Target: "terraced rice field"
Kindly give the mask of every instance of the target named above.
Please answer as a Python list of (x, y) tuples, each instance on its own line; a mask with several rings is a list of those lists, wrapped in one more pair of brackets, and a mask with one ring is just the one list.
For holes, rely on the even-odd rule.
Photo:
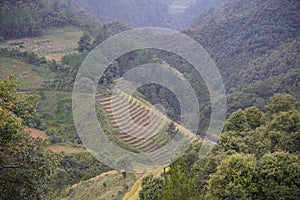
[[(169, 164), (171, 158), (173, 154), (170, 150), (174, 150), (177, 148), (175, 144), (171, 142), (171, 137), (167, 131), (168, 127), (171, 122), (172, 121), (155, 107), (145, 100), (128, 95), (131, 87), (131, 83), (122, 79), (116, 88), (116, 93), (113, 94), (109, 93), (104, 96), (103, 92), (101, 97), (98, 96), (98, 101), (103, 112), (109, 124), (108, 127), (109, 139), (124, 148), (130, 151), (135, 152), (145, 153), (151, 157), (155, 163), (163, 165), (165, 164)], [(174, 124), (179, 131), (180, 135), (191, 140), (198, 139), (192, 132), (176, 123)]]
[[(137, 152), (146, 153), (155, 159), (156, 163), (165, 164), (169, 164), (169, 155), (163, 154), (161, 156), (161, 148), (171, 141), (171, 137), (166, 131), (170, 122), (158, 110), (142, 101), (132, 97), (121, 91), (127, 91), (123, 88), (118, 94), (119, 95), (103, 96), (98, 99), (102, 109), (105, 113), (106, 117), (109, 121), (110, 133), (110, 139), (130, 151)], [(127, 87), (126, 84), (122, 87)]]
[(100, 104), (106, 113), (109, 119), (111, 127), (111, 133), (113, 137), (121, 141), (131, 147), (141, 152), (146, 152), (148, 153), (153, 152), (158, 149), (170, 140), (170, 138), (164, 130), (167, 124), (165, 120), (161, 117), (159, 113), (148, 109), (144, 107), (142, 103), (136, 101), (136, 102), (131, 101), (125, 97), (120, 95), (118, 96), (113, 95), (112, 97), (107, 97), (99, 99)]

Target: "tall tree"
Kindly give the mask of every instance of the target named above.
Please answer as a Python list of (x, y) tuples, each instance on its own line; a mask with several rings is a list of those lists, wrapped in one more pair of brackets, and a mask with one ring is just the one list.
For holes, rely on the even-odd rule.
[(56, 159), (50, 151), (45, 150), (43, 142), (39, 139), (33, 139), (28, 132), (25, 131), (25, 124), (28, 124), (32, 119), (36, 106), (36, 102), (31, 100), (36, 98), (33, 96), (27, 96), (17, 93), (16, 88), (16, 84), (11, 80), (0, 80), (0, 153), (0, 199), (40, 199), (44, 194), (50, 181), (56, 167)]
[(262, 159), (258, 162), (257, 171), (257, 179), (258, 191), (255, 199), (299, 199), (300, 195), (300, 159), (299, 155), (295, 154), (291, 154), (284, 152), (276, 152), (271, 154), (269, 153), (264, 155)]
[(78, 51), (80, 52), (84, 52), (88, 51), (87, 52), (91, 50), (92, 46), (91, 41), (91, 37), (88, 33), (84, 33), (81, 37), (79, 41), (78, 42)]
[(211, 177), (209, 181), (208, 191), (207, 195), (207, 199), (253, 199), (253, 194), (257, 189), (254, 181), (255, 175), (256, 160), (253, 155), (234, 154), (234, 155), (227, 157), (221, 164), (217, 169), (217, 170)]

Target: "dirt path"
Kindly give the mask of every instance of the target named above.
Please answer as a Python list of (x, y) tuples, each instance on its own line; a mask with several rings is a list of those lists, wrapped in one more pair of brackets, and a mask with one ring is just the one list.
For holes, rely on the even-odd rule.
[(26, 128), (25, 130), (30, 132), (31, 136), (34, 138), (41, 138), (42, 140), (46, 140), (47, 138), (46, 134), (43, 134), (45, 133), (41, 131), (33, 128)]

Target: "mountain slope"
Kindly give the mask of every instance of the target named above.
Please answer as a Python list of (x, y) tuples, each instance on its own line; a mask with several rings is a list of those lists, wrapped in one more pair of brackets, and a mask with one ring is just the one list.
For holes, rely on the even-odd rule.
[[(264, 85), (271, 80), (275, 81), (280, 84), (280, 76), (292, 76), (299, 67), (299, 42), (300, 28), (299, 24), (300, 18), (300, 2), (295, 0), (289, 1), (270, 0), (264, 1), (255, 0), (249, 1), (233, 0), (208, 16), (200, 20), (198, 26), (182, 31), (197, 40), (210, 54), (217, 64), (223, 76), (229, 99), (230, 109), (233, 107), (242, 107), (254, 104), (260, 106), (264, 104), (266, 99), (276, 92), (289, 92), (288, 88), (292, 86), (292, 94), (299, 97), (299, 85), (291, 86), (296, 82), (284, 81), (285, 85), (273, 90), (256, 86), (259, 85)], [(246, 88), (261, 88), (256, 90)]]
[[(118, 20), (129, 23), (136, 27), (153, 26), (165, 26), (169, 27), (173, 25), (168, 11), (168, 0), (154, 0), (150, 1), (140, 0), (112, 0), (108, 1), (104, 0), (84, 0), (79, 2), (85, 7), (90, 10), (90, 11), (98, 20), (105, 21), (109, 21)], [(79, 1), (73, 0), (74, 3)]]
[(64, 12), (57, 7), (59, 6), (55, 3), (50, 3), (44, 0), (13, 1), (4, 0), (0, 2), (0, 28), (0, 37), (3, 37), (5, 39), (11, 39), (25, 37), (34, 37), (42, 35), (44, 29), (52, 27), (63, 27), (69, 25), (79, 26), (80, 24), (75, 18), (68, 13)]
[(109, 171), (98, 176), (90, 179), (86, 181), (81, 182), (72, 186), (67, 189), (66, 193), (54, 199), (76, 200), (86, 199), (90, 199), (97, 200), (95, 199), (108, 200), (120, 200), (124, 196), (126, 192), (133, 184), (137, 178), (135, 174), (130, 174), (126, 173), (125, 179), (123, 172), (113, 171)]

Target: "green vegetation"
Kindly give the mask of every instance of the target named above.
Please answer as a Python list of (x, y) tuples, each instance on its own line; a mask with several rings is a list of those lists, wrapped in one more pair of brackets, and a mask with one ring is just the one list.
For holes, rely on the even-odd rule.
[(78, 25), (80, 24), (66, 13), (62, 12), (58, 7), (56, 3), (50, 4), (43, 0), (34, 1), (30, 0), (25, 2), (21, 1), (1, 1), (0, 8), (1, 6), (0, 15), (0, 25), (1, 27), (0, 36), (6, 39), (11, 39), (25, 37), (32, 37), (41, 36), (43, 33), (43, 29), (54, 27), (63, 27), (67, 25), (74, 24)]
[[(197, 0), (192, 7), (179, 14), (170, 15), (168, 6), (177, 4), (179, 9), (183, 9), (185, 2), (179, 0), (147, 1), (135, 0), (109, 1), (45, 0), (11, 1), (5, 0), (0, 2), (0, 169), (0, 199), (122, 199), (127, 200), (146, 199), (185, 199), (189, 200), (208, 199), (300, 199), (300, 181), (300, 104), (299, 100), (300, 66), (299, 48), (300, 36), (300, 2), (296, 0), (257, 0), (211, 1)], [(218, 143), (206, 157), (199, 158), (200, 145), (212, 145), (204, 140), (196, 140), (187, 152), (165, 169), (139, 175), (113, 171), (100, 175), (110, 169), (92, 156), (84, 147), (75, 129), (72, 114), (72, 89), (77, 72), (81, 64), (91, 50), (111, 35), (130, 29), (131, 25), (116, 21), (101, 23), (82, 18), (82, 16), (101, 18), (105, 20), (120, 19), (129, 22), (134, 26), (163, 25), (170, 27), (193, 23), (194, 27), (186, 27), (182, 32), (192, 37), (205, 48), (215, 61), (223, 77), (228, 99), (228, 115), (223, 132)], [(127, 53), (112, 62), (99, 81), (96, 111), (107, 137), (121, 147), (132, 152), (150, 152), (169, 143), (177, 129), (188, 137), (197, 138), (190, 131), (180, 126), (180, 105), (175, 95), (169, 89), (157, 84), (149, 84), (141, 87), (131, 96), (122, 91), (129, 84), (123, 84), (118, 97), (114, 102), (118, 109), (116, 115), (112, 116), (108, 96), (112, 94), (112, 89), (124, 74), (139, 65), (152, 62), (170, 66), (178, 70), (181, 76), (187, 79), (197, 95), (201, 112), (201, 118), (197, 134), (202, 136), (206, 133), (211, 114), (208, 91), (203, 80), (192, 66), (180, 57), (171, 53), (154, 49), (145, 49)], [(154, 115), (155, 123), (149, 129), (145, 128), (150, 122), (149, 115), (155, 111), (151, 106), (155, 104), (163, 105), (167, 116), (160, 114)], [(129, 99), (131, 122), (124, 116), (125, 100)], [(126, 133), (123, 129), (134, 132), (138, 138)], [(43, 140), (35, 137), (32, 131), (43, 136)], [(162, 125), (158, 124), (162, 119), (167, 121)], [(136, 124), (144, 126), (138, 129), (134, 128)], [(143, 136), (155, 133), (151, 138)], [(13, 75), (16, 80), (6, 78)], [(81, 17), (74, 16), (73, 11)]]
[[(226, 120), (225, 131), (221, 136), (219, 144), (214, 147), (207, 157), (201, 158), (198, 157), (199, 148), (202, 142), (194, 144), (189, 151), (178, 160), (170, 165), (170, 172), (157, 180), (151, 180), (145, 179), (143, 189), (140, 193), (141, 196), (149, 192), (160, 199), (271, 199), (275, 199), (279, 197), (283, 199), (296, 199), (299, 197), (300, 165), (299, 149), (300, 143), (300, 115), (299, 102), (289, 95), (277, 94), (271, 98), (266, 107), (267, 112), (263, 113), (254, 107), (236, 111)], [(147, 197), (142, 199), (151, 199), (151, 194)]]
[(16, 88), (17, 86), (13, 80), (1, 80), (0, 83), (0, 144), (1, 148), (0, 167), (1, 171), (0, 176), (0, 199), (37, 199), (42, 197), (47, 191), (49, 183), (52, 179), (57, 165), (57, 159), (51, 152), (46, 150), (41, 139), (33, 139), (28, 132), (24, 131), (25, 127), (33, 123), (37, 101), (37, 96), (33, 95), (29, 96), (17, 93)]
[(89, 199), (100, 200), (118, 200), (122, 198), (128, 189), (132, 186), (136, 179), (136, 174), (128, 174), (125, 180), (121, 172), (111, 171), (96, 177), (89, 180), (83, 181), (78, 184), (72, 186), (72, 187), (68, 188), (64, 195), (62, 195), (56, 199), (61, 199), (61, 198), (73, 200)]
[(39, 106), (39, 110), (40, 116), (44, 123), (47, 128), (46, 134), (49, 136), (49, 141), (52, 143), (63, 143), (70, 142), (74, 144), (79, 144), (80, 142), (78, 135), (76, 134), (76, 130), (73, 122), (72, 111), (71, 113), (72, 107), (72, 101), (70, 92), (49, 91), (45, 91), (41, 93), (41, 100)]
[[(56, 174), (52, 182), (50, 183), (49, 188), (52, 191), (47, 196), (48, 199), (54, 199), (62, 196), (66, 194), (66, 189), (70, 186), (75, 184), (81, 181), (84, 181), (89, 178), (97, 176), (102, 173), (111, 170), (105, 166), (97, 160), (88, 152), (78, 148), (73, 148), (71, 152), (59, 153), (59, 162), (56, 168)], [(48, 147), (49, 148), (57, 148), (57, 145)], [(65, 146), (64, 148), (60, 150), (66, 150)], [(69, 148), (67, 150), (70, 150), (70, 146)]]
[(47, 68), (44, 68), (29, 64), (19, 60), (0, 56), (0, 77), (1, 79), (5, 79), (10, 76), (12, 75), (17, 79), (19, 84), (19, 88), (22, 90), (34, 90), (39, 89), (43, 87), (45, 83), (55, 79), (55, 74), (50, 72)]

